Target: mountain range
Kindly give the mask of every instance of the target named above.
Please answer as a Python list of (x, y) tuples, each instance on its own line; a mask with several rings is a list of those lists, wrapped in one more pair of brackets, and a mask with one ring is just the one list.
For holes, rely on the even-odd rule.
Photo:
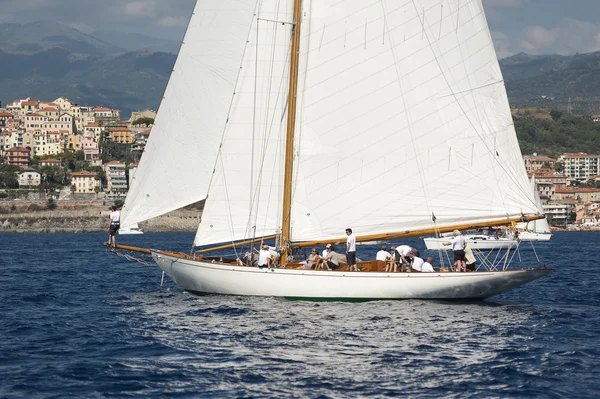
[[(27, 97), (43, 100), (50, 100), (63, 96), (83, 105), (98, 105), (120, 109), (125, 116), (134, 111), (148, 108), (157, 109), (175, 60), (180, 42), (155, 38), (143, 35), (109, 31), (98, 31), (88, 34), (57, 22), (41, 21), (33, 23), (23, 24), (0, 23), (0, 99), (3, 103), (15, 99)], [(523, 53), (499, 60), (511, 104), (519, 106), (530, 105), (556, 108), (583, 114), (595, 114), (600, 112), (600, 52), (567, 56), (552, 55), (536, 56)]]

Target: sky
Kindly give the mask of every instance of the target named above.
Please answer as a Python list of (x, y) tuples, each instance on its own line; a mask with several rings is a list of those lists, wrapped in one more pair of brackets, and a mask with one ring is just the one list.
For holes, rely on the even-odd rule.
[[(484, 6), (498, 55), (501, 58), (521, 52), (532, 54), (559, 54), (566, 55), (596, 51), (600, 51), (600, 0), (483, 0)], [(58, 21), (86, 33), (91, 33), (96, 30), (109, 30), (143, 34), (156, 37), (181, 41), (187, 22), (194, 6), (196, 0), (0, 0), (0, 23), (6, 22), (21, 23), (48, 20)]]

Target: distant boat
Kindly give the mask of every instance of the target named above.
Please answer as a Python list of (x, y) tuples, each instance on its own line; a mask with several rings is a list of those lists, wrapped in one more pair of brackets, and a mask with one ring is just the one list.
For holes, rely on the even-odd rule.
[(143, 234), (143, 231), (140, 230), (138, 224), (133, 224), (135, 225), (125, 227), (118, 230), (118, 234), (121, 235), (130, 235)]
[[(474, 235), (464, 235), (467, 245), (472, 249), (486, 250), (505, 249), (517, 246), (517, 240), (509, 237), (495, 237), (484, 234), (476, 234)], [(427, 249), (434, 250), (452, 250), (452, 245), (444, 246), (443, 243), (450, 241), (451, 237), (442, 237), (438, 238), (423, 238)]]

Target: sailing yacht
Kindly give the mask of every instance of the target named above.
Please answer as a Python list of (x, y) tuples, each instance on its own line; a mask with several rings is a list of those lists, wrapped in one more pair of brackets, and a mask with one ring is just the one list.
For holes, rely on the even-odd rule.
[[(478, 272), (390, 273), (378, 261), (361, 262), (361, 272), (351, 272), (344, 266), (334, 271), (296, 269), (299, 249), (345, 242), (344, 230), (351, 226), (359, 242), (391, 240), (533, 220), (543, 217), (528, 184), (502, 78), (481, 0), (429, 0), (365, 2), (361, 0), (207, 0), (196, 4), (145, 150), (122, 211), (122, 229), (203, 199), (207, 200), (190, 254), (117, 246), (150, 254), (161, 269), (184, 290), (201, 293), (335, 299), (448, 299), (487, 298), (549, 274), (551, 269), (506, 269), (506, 263)], [(278, 269), (245, 266), (239, 259), (261, 240), (273, 240), (281, 255)], [(231, 258), (213, 255), (218, 251), (231, 250)]]

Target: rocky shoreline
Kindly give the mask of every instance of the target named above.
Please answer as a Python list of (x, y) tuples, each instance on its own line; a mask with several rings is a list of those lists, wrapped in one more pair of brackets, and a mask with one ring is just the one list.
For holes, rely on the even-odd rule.
[[(74, 233), (103, 232), (107, 231), (110, 201), (81, 201), (75, 202), (71, 201), (67, 203), (59, 202), (57, 208), (52, 210), (45, 208), (45, 203), (28, 202), (8, 203), (0, 205), (0, 233), (58, 233), (63, 232)], [(192, 232), (196, 231), (202, 211), (197, 209), (181, 209), (152, 219), (140, 224), (140, 228), (145, 232)]]

